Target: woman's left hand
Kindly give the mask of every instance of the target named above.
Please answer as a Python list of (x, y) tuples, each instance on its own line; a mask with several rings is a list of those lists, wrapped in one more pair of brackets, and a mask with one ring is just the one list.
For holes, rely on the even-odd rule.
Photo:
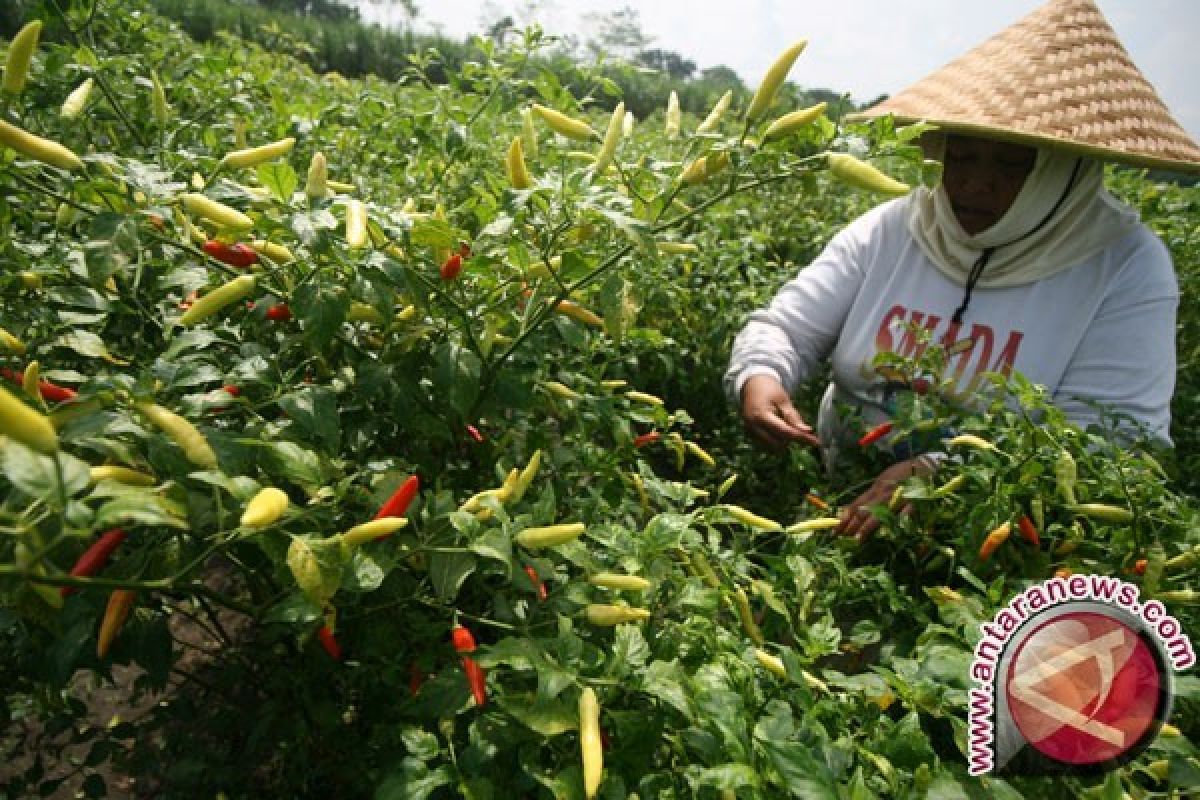
[[(853, 536), (861, 542), (879, 528), (879, 522), (870, 512), (871, 506), (888, 504), (897, 486), (911, 476), (932, 474), (936, 469), (936, 465), (928, 459), (916, 457), (895, 464), (882, 471), (869, 488), (842, 510), (841, 523), (835, 531), (841, 535)], [(907, 513), (912, 509), (907, 504), (899, 513)]]

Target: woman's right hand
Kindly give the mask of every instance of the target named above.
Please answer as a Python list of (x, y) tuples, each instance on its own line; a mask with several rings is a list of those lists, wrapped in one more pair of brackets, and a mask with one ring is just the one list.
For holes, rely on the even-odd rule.
[(743, 386), (741, 394), (741, 414), (748, 432), (757, 440), (774, 449), (781, 449), (797, 440), (819, 448), (820, 444), (811, 427), (803, 419), (793, 404), (790, 395), (774, 375), (761, 374), (750, 377)]

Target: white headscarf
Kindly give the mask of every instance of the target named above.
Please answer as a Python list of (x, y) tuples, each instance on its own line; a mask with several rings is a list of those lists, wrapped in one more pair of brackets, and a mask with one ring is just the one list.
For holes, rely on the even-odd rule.
[(1138, 226), (1138, 213), (1112, 197), (1103, 186), (1103, 163), (1049, 148), (1039, 148), (1034, 166), (1010, 208), (995, 224), (974, 236), (965, 232), (958, 221), (943, 186), (918, 189), (911, 200), (909, 229), (924, 252), (945, 275), (959, 285), (966, 285), (972, 268), (987, 248), (994, 248), (975, 285), (984, 288), (1010, 287), (1035, 282), (1068, 268), (1097, 253)]

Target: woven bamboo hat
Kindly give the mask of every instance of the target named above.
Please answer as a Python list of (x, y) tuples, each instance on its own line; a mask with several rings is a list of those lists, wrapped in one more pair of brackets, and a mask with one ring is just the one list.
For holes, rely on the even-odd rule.
[(1145, 167), (1200, 173), (1200, 147), (1171, 116), (1164, 103), (1136, 66), (1092, 0), (1052, 0), (1014, 24), (908, 88), (869, 109), (846, 117), (851, 121), (891, 114), (902, 124), (926, 120), (944, 130), (1037, 146), (1054, 146), (1101, 159)]

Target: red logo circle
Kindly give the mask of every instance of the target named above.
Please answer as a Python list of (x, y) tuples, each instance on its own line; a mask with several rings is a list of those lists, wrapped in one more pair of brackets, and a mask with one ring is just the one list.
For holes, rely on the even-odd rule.
[(1046, 757), (1065, 764), (1083, 766), (1116, 760), (1137, 746), (1156, 723), (1164, 680), (1159, 663), (1143, 636), (1118, 619), (1101, 613), (1080, 611), (1064, 614), (1039, 625), (1022, 641), (1009, 664), (1005, 685), (1011, 719), (1027, 742)]

